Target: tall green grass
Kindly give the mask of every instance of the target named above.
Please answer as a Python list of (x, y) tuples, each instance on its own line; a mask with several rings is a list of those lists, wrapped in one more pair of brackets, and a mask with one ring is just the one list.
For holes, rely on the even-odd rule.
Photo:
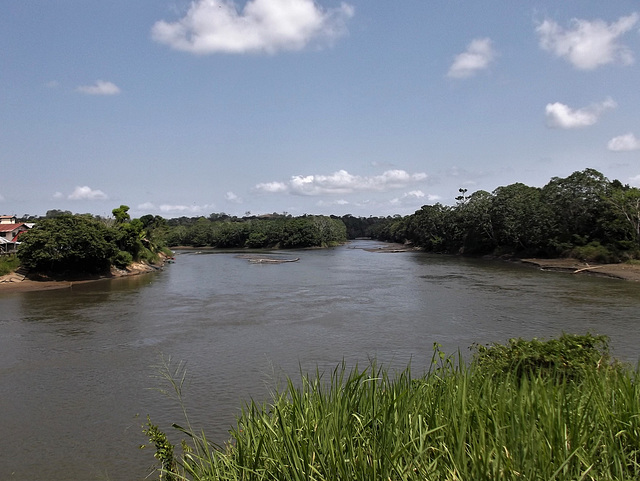
[(14, 271), (19, 267), (20, 263), (19, 259), (15, 255), (12, 254), (8, 255), (4, 255), (0, 256), (0, 276), (8, 274)]
[(251, 402), (244, 408), (228, 443), (220, 446), (209, 443), (204, 433), (174, 425), (184, 438), (181, 454), (170, 462), (160, 459), (165, 469), (162, 475), (168, 480), (484, 480), (619, 480), (640, 479), (640, 390), (638, 386), (638, 370), (602, 363), (586, 364), (580, 374), (571, 377), (548, 370), (531, 370), (526, 375), (515, 369), (504, 371), (497, 377), (477, 358), (469, 363), (444, 357), (437, 350), (430, 371), (413, 379), (410, 367), (395, 375), (373, 363), (362, 369), (349, 369), (343, 364), (328, 374), (302, 375), (298, 383), (288, 379), (286, 387), (276, 392), (270, 403)]

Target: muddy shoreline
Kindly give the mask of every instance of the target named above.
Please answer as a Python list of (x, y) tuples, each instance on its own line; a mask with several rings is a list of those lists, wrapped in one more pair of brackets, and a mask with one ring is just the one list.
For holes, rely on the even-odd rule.
[[(569, 273), (580, 275), (592, 275), (634, 282), (640, 282), (640, 265), (623, 263), (615, 264), (600, 264), (588, 263), (575, 259), (552, 259), (527, 258), (523, 259), (508, 259), (509, 262), (516, 262), (545, 271), (553, 271)], [(161, 270), (164, 264), (152, 265), (141, 263), (137, 263), (124, 270), (112, 269), (111, 273), (107, 275), (88, 277), (90, 278), (36, 280), (27, 278), (20, 280), (16, 279), (15, 273), (0, 277), (0, 292), (22, 292), (71, 288), (75, 285), (104, 280), (144, 274)], [(390, 244), (380, 247), (363, 249), (370, 252), (385, 253), (400, 253), (420, 250), (401, 244)], [(503, 259), (494, 259), (498, 261), (506, 261)]]
[(77, 277), (62, 279), (40, 279), (38, 280), (27, 277), (21, 280), (15, 273), (10, 274), (0, 277), (0, 293), (5, 292), (22, 292), (39, 291), (71, 288), (76, 285), (113, 279), (140, 275), (157, 271), (162, 269), (165, 264), (152, 265), (144, 263), (135, 263), (125, 269), (119, 269), (113, 268), (109, 274), (89, 276), (87, 277)]

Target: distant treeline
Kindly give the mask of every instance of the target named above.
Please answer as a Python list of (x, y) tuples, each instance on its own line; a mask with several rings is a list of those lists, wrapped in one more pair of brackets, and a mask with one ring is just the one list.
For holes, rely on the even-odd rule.
[(35, 226), (21, 236), (17, 255), (21, 264), (35, 272), (57, 275), (61, 274), (96, 273), (106, 272), (113, 266), (123, 269), (135, 261), (154, 262), (163, 250), (170, 254), (166, 247), (179, 246), (230, 248), (295, 248), (332, 246), (347, 241), (346, 226), (339, 218), (307, 215), (295, 218), (287, 215), (237, 218), (222, 214), (213, 214), (208, 218), (183, 218), (167, 220), (159, 216), (147, 215), (132, 220), (128, 213), (129, 207), (123, 205), (112, 211), (113, 217), (106, 218), (87, 214), (74, 214), (63, 211), (48, 211), (45, 218), (26, 218), (30, 222), (34, 222)]
[(553, 177), (543, 188), (531, 187), (518, 183), (496, 188), (492, 193), (480, 190), (469, 195), (462, 188), (454, 206), (426, 205), (413, 214), (403, 217), (389, 218), (370, 227), (369, 233), (372, 237), (386, 241), (408, 243), (431, 252), (458, 253), (469, 255), (521, 255), (548, 257), (568, 256), (603, 262), (615, 262), (621, 260), (638, 258), (640, 251), (640, 189), (624, 185), (617, 180), (610, 181), (601, 173), (592, 169), (575, 172), (566, 178)]
[(284, 248), (325, 247), (339, 244), (347, 240), (347, 233), (345, 225), (339, 218), (317, 215), (306, 215), (298, 217), (292, 217), (288, 215), (277, 215), (245, 217), (241, 218), (231, 217), (224, 214), (213, 214), (208, 217), (174, 219), (167, 221), (164, 234), (165, 243), (170, 246), (208, 246), (222, 248)]
[[(106, 225), (110, 230), (105, 231), (120, 264), (128, 260), (127, 251), (135, 261), (145, 251), (144, 246), (181, 246), (231, 248), (295, 248), (331, 246), (357, 237), (369, 237), (380, 240), (410, 244), (430, 252), (472, 255), (508, 255), (548, 257), (569, 256), (602, 262), (611, 262), (640, 258), (640, 190), (615, 180), (611, 181), (595, 169), (584, 169), (565, 178), (553, 177), (543, 188), (533, 187), (520, 183), (499, 187), (490, 193), (482, 190), (469, 194), (466, 189), (461, 189), (455, 205), (426, 205), (408, 216), (372, 217), (305, 215), (294, 217), (286, 213), (238, 217), (216, 212), (206, 217), (184, 217), (169, 219), (149, 214), (133, 220), (128, 217), (126, 205), (114, 210), (115, 219), (96, 217), (86, 214), (80, 216)], [(25, 215), (20, 221), (39, 223), (74, 217), (69, 211), (50, 210), (44, 219)], [(25, 234), (25, 241), (32, 236)]]

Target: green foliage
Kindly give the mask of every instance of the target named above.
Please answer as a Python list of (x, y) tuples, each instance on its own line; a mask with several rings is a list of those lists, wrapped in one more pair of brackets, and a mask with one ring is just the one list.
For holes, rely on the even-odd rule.
[[(143, 432), (148, 438), (150, 443), (154, 444), (155, 450), (154, 457), (159, 460), (161, 467), (160, 469), (159, 480), (174, 481), (178, 479), (176, 475), (176, 462), (174, 458), (174, 447), (169, 441), (165, 433), (160, 430), (158, 426), (153, 424), (148, 416), (147, 423), (143, 428)], [(142, 444), (141, 448), (147, 447)]]
[(111, 264), (111, 260), (117, 253), (118, 249), (112, 241), (112, 233), (105, 224), (88, 216), (63, 214), (53, 218), (42, 220), (33, 228), (22, 235), (17, 255), (24, 266), (37, 272), (60, 273), (99, 273), (107, 271)]
[(119, 269), (123, 269), (130, 265), (133, 261), (133, 257), (129, 252), (123, 251), (119, 251), (112, 260), (113, 265)]
[(170, 227), (165, 237), (167, 245), (175, 246), (179, 245), (188, 246), (209, 246), (221, 248), (272, 248), (276, 247), (285, 248), (324, 247), (338, 244), (346, 240), (346, 228), (341, 219), (324, 216), (305, 216), (300, 217), (280, 216), (260, 218), (231, 219), (227, 217), (215, 216), (213, 220), (202, 217), (189, 222), (185, 219)]
[(551, 257), (572, 255), (601, 262), (615, 262), (621, 259), (638, 257), (640, 245), (640, 189), (624, 186), (618, 181), (610, 181), (595, 169), (584, 169), (565, 178), (554, 177), (541, 189), (518, 183), (496, 188), (493, 193), (480, 191), (467, 195), (466, 189), (461, 189), (455, 207), (449, 207), (438, 204), (423, 207), (412, 215), (385, 219), (372, 227), (372, 235), (379, 240), (403, 243), (407, 241), (428, 251), (477, 255), (489, 254)]
[(613, 263), (619, 261), (618, 257), (609, 249), (603, 246), (598, 241), (594, 241), (584, 246), (573, 247), (570, 252), (570, 256), (574, 258), (589, 262), (608, 263)]
[(155, 262), (164, 246), (161, 235), (157, 232), (166, 227), (164, 220), (158, 217), (146, 217), (144, 222), (139, 219), (130, 219), (127, 206), (121, 206), (113, 211), (116, 218), (116, 223), (86, 215), (73, 215), (58, 211), (53, 212), (48, 218), (38, 220), (35, 226), (20, 237), (21, 244), (18, 249), (18, 257), (24, 266), (36, 272), (57, 275), (95, 274), (108, 272), (112, 264), (121, 269), (135, 261)]
[[(222, 447), (209, 443), (204, 434), (178, 427), (180, 433), (187, 436), (189, 444), (176, 463), (178, 480), (367, 480), (475, 480), (613, 480), (640, 479), (640, 397), (639, 372), (626, 369), (600, 369), (581, 353), (579, 338), (562, 337), (560, 343), (570, 349), (566, 356), (571, 363), (584, 367), (573, 382), (558, 382), (558, 378), (542, 373), (520, 377), (514, 370), (506, 370), (499, 379), (487, 375), (487, 366), (452, 360), (436, 350), (431, 370), (418, 378), (412, 378), (410, 368), (393, 375), (373, 363), (365, 369), (347, 370), (343, 363), (327, 376), (319, 372), (312, 376), (306, 375), (296, 382), (290, 381), (265, 404), (252, 402), (243, 409), (229, 442)], [(604, 340), (596, 336), (585, 336), (593, 345), (581, 345), (590, 352), (601, 347)], [(550, 351), (558, 355), (559, 346), (551, 343)], [(172, 465), (164, 471), (174, 472)]]
[(526, 340), (519, 338), (509, 340), (508, 344), (493, 344), (489, 346), (475, 345), (474, 365), (487, 376), (494, 377), (501, 377), (507, 374), (512, 375), (519, 379), (525, 376), (533, 377), (541, 375), (557, 375), (563, 378), (571, 379), (583, 376), (588, 371), (602, 367), (609, 367), (610, 357), (608, 347), (608, 337), (600, 335), (574, 335), (564, 334), (557, 339), (543, 340), (538, 339)]
[(12, 255), (6, 255), (0, 256), (0, 276), (6, 275), (16, 270), (20, 266), (20, 261), (16, 255), (10, 254)]
[(123, 223), (128, 222), (132, 219), (128, 213), (129, 207), (125, 205), (122, 205), (118, 208), (112, 209), (112, 213), (116, 221), (116, 223)]

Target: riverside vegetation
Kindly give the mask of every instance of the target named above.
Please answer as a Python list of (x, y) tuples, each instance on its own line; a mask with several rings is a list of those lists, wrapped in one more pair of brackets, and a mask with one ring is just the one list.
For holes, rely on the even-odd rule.
[[(325, 216), (280, 217), (263, 219), (245, 219), (241, 221), (226, 219), (214, 222), (204, 218), (197, 219), (188, 228), (182, 225), (172, 228), (166, 220), (159, 216), (146, 215), (138, 219), (131, 219), (128, 213), (129, 207), (123, 205), (113, 211), (114, 218), (107, 219), (86, 215), (74, 215), (69, 212), (54, 212), (37, 221), (35, 227), (21, 235), (17, 256), (21, 264), (33, 272), (54, 276), (93, 274), (104, 274), (113, 266), (121, 270), (135, 262), (157, 263), (160, 254), (172, 255), (167, 246), (183, 245), (194, 246), (209, 246), (223, 248), (264, 248), (268, 247), (287, 248), (322, 247), (337, 245), (346, 241), (346, 227), (341, 221)], [(0, 267), (17, 268), (15, 263), (3, 262)]]
[(220, 213), (202, 217), (167, 219), (149, 214), (132, 220), (125, 205), (113, 210), (114, 219), (49, 210), (45, 219), (25, 215), (20, 221), (36, 223), (36, 227), (22, 235), (17, 257), (24, 266), (36, 272), (59, 273), (63, 272), (94, 273), (107, 271), (111, 265), (123, 268), (135, 261), (154, 261), (159, 253), (172, 246), (231, 248), (284, 248), (329, 247), (357, 237), (370, 237), (378, 240), (408, 244), (429, 252), (480, 255), (553, 258), (570, 257), (589, 262), (612, 263), (640, 260), (640, 189), (609, 179), (595, 169), (584, 169), (565, 178), (554, 177), (542, 188), (530, 187), (520, 183), (499, 187), (492, 192), (478, 191), (469, 195), (462, 188), (454, 206), (427, 205), (407, 216), (357, 218), (351, 215), (341, 216), (272, 214), (257, 216), (248, 213), (242, 218)]
[[(297, 382), (289, 379), (284, 388), (275, 392), (270, 403), (249, 402), (241, 413), (227, 443), (216, 446), (190, 424), (183, 404), (186, 426), (172, 425), (183, 438), (179, 455), (165, 432), (148, 420), (144, 430), (159, 462), (160, 478), (168, 481), (189, 480), (391, 480), (627, 480), (640, 478), (640, 406), (639, 371), (610, 360), (606, 336), (566, 335), (550, 341), (513, 339), (506, 345), (476, 346), (471, 362), (446, 356), (436, 345), (429, 371), (413, 378), (410, 366), (395, 375), (373, 363), (363, 369), (339, 366), (325, 378), (324, 372), (304, 376)], [(182, 364), (176, 367), (167, 362), (162, 370), (181, 402), (185, 372)]]

